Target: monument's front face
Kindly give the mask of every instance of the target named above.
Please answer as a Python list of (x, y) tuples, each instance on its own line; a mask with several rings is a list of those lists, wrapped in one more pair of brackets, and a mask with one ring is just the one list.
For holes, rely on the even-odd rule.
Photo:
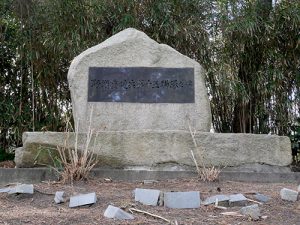
[(97, 130), (117, 131), (136, 130), (188, 130), (188, 122), (196, 129), (200, 131), (209, 131), (211, 124), (211, 113), (204, 78), (204, 72), (201, 66), (195, 61), (183, 55), (166, 45), (159, 44), (141, 32), (134, 29), (127, 29), (108, 39), (104, 42), (85, 51), (74, 59), (69, 69), (68, 78), (71, 94), (75, 123), (79, 120), (79, 131), (87, 131), (90, 112), (93, 107), (92, 124), (92, 129)]
[[(209, 131), (211, 123), (211, 114), (207, 92), (204, 81), (204, 71), (198, 63), (183, 55), (166, 45), (158, 44), (143, 33), (133, 29), (126, 29), (100, 44), (85, 51), (74, 59), (69, 70), (68, 77), (71, 93), (75, 123), (79, 122), (79, 134), (76, 140), (74, 134), (47, 132), (23, 134), (23, 148), (16, 151), (16, 166), (21, 167), (32, 167), (35, 163), (48, 164), (52, 162), (50, 157), (46, 158), (48, 151), (44, 152), (43, 157), (35, 158), (40, 148), (46, 149), (50, 147), (64, 146), (67, 136), (71, 148), (86, 149), (86, 136), (84, 132), (88, 130), (91, 112), (93, 108), (91, 127), (97, 134), (92, 142), (101, 167), (106, 166), (114, 168), (143, 167), (154, 169), (178, 169), (195, 166), (190, 154), (191, 149), (195, 150), (196, 159), (199, 148), (195, 149), (191, 136), (188, 130), (188, 124), (199, 131)], [(205, 164), (209, 166), (240, 166), (246, 164), (263, 164), (279, 166), (287, 166), (292, 162), (289, 137), (282, 137), (266, 135), (238, 134), (217, 134), (205, 132), (199, 132), (195, 137), (196, 141), (201, 148)]]

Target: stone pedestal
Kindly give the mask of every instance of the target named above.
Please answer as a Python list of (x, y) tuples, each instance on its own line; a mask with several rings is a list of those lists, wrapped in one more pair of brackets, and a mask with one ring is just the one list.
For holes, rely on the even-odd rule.
[[(112, 168), (137, 168), (163, 170), (176, 170), (189, 169), (195, 166), (191, 156), (191, 150), (195, 151), (195, 157), (199, 159), (199, 154), (203, 154), (204, 162), (207, 166), (228, 167), (237, 167), (246, 164), (265, 164), (275, 166), (286, 166), (290, 165), (292, 158), (290, 150), (290, 141), (288, 137), (268, 135), (240, 134), (226, 134), (202, 132), (196, 135), (196, 139), (199, 149), (195, 149), (190, 133), (186, 131), (112, 131), (110, 132), (99, 132), (95, 144), (95, 153), (98, 157), (99, 161), (98, 166)], [(64, 140), (69, 136), (68, 142), (71, 148), (74, 148), (75, 140), (75, 134), (71, 133), (47, 132), (27, 132), (23, 134), (23, 148), (16, 151), (16, 161), (17, 167), (33, 167), (36, 159), (36, 165), (43, 164), (52, 164), (50, 154), (54, 155), (57, 154), (56, 147), (64, 145)], [(84, 149), (87, 134), (81, 133), (78, 136), (78, 150)]]

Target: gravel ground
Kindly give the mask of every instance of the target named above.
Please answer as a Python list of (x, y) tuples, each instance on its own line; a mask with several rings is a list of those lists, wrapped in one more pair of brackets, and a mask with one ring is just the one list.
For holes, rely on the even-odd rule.
[[(300, 201), (294, 203), (281, 200), (279, 195), (280, 189), (284, 187), (296, 190), (298, 185), (296, 182), (287, 184), (282, 183), (268, 184), (264, 183), (216, 182), (210, 183), (202, 182), (196, 179), (178, 179), (162, 181), (150, 184), (144, 184), (140, 182), (108, 182), (102, 179), (96, 179), (86, 182), (78, 182), (71, 185), (48, 183), (35, 184), (35, 193), (31, 195), (19, 194), (21, 195), (9, 195), (5, 193), (0, 193), (0, 224), (10, 225), (25, 224), (34, 224), (38, 225), (47, 224), (133, 224), (167, 224), (163, 220), (157, 219), (146, 215), (134, 213), (135, 219), (131, 221), (121, 221), (105, 218), (103, 214), (107, 206), (110, 204), (120, 207), (130, 206), (142, 210), (159, 215), (179, 224), (232, 225), (248, 225), (252, 224), (263, 225), (300, 225)], [(170, 209), (162, 207), (145, 206), (135, 202), (133, 196), (133, 190), (136, 188), (148, 188), (159, 189), (163, 191), (200, 191), (201, 195), (201, 199), (217, 194), (224, 194), (243, 193), (249, 198), (251, 198), (251, 192), (259, 192), (272, 198), (269, 202), (260, 206), (262, 216), (266, 217), (258, 221), (252, 221), (248, 217), (225, 216), (220, 214), (221, 212), (232, 211), (238, 211), (241, 207), (231, 207), (226, 210), (217, 209), (211, 206), (202, 206), (198, 209)], [(76, 208), (68, 208), (68, 202), (58, 205), (54, 203), (54, 192), (63, 190), (69, 196), (80, 193), (96, 192), (98, 199), (97, 203), (93, 205)]]

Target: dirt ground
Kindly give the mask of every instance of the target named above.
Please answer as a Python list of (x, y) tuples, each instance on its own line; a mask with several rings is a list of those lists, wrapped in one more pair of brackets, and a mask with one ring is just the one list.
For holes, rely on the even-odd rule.
[[(86, 182), (78, 182), (72, 185), (55, 184), (45, 182), (34, 185), (35, 191), (34, 195), (9, 195), (6, 193), (0, 193), (0, 224), (10, 225), (25, 224), (34, 224), (38, 225), (49, 224), (132, 224), (167, 224), (163, 221), (143, 214), (134, 213), (135, 219), (131, 221), (121, 221), (105, 218), (103, 214), (107, 206), (111, 204), (115, 206), (122, 207), (130, 205), (135, 208), (159, 215), (179, 224), (231, 225), (248, 225), (252, 224), (259, 225), (300, 225), (300, 201), (294, 203), (281, 200), (279, 194), (280, 189), (284, 187), (293, 189), (297, 189), (297, 183), (291, 184), (278, 183), (274, 184), (229, 182), (231, 181), (209, 183), (201, 182), (196, 179), (181, 179), (162, 181), (150, 184), (144, 184), (141, 182), (108, 182), (102, 179), (96, 179)], [(202, 206), (198, 209), (171, 209), (160, 206), (155, 207), (151, 206), (145, 206), (134, 201), (133, 192), (134, 188), (148, 188), (159, 189), (163, 191), (200, 191), (201, 195), (201, 199), (217, 194), (227, 194), (257, 192), (264, 194), (272, 198), (270, 201), (260, 206), (262, 216), (267, 217), (258, 221), (252, 221), (246, 217), (226, 216), (219, 213), (229, 211), (238, 211), (241, 207), (231, 207), (226, 210), (218, 209), (211, 206)], [(68, 208), (68, 202), (58, 205), (54, 203), (54, 192), (63, 190), (69, 196), (74, 194), (81, 193), (96, 192), (98, 200), (96, 204), (77, 208)], [(251, 193), (246, 196), (251, 199)]]

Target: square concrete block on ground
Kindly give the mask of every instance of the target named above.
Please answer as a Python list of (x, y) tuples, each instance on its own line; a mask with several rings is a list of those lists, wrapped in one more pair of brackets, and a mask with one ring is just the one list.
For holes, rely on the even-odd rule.
[(203, 203), (203, 205), (206, 205), (215, 204), (217, 200), (218, 201), (218, 205), (221, 206), (225, 206), (225, 207), (229, 206), (229, 201), (230, 199), (228, 195), (216, 195), (214, 196), (208, 197)]
[(86, 205), (92, 204), (96, 203), (97, 199), (96, 194), (94, 191), (93, 193), (83, 194), (78, 195), (74, 196), (73, 195), (70, 199), (69, 207), (71, 208)]
[(282, 200), (290, 201), (294, 202), (297, 201), (299, 193), (296, 191), (290, 189), (284, 188), (282, 190), (281, 188), (280, 195)]
[(265, 203), (269, 201), (270, 199), (271, 198), (267, 196), (259, 193), (258, 193), (254, 195), (255, 200), (256, 200), (260, 202)]
[(1, 190), (0, 188), (0, 193), (5, 193), (6, 192), (7, 193), (12, 189), (8, 188), (2, 188)]
[(135, 201), (137, 201), (143, 204), (148, 205), (157, 206), (160, 194), (160, 190), (150, 189), (144, 189), (136, 188), (134, 192), (135, 196)]
[(164, 195), (164, 205), (169, 208), (176, 208), (180, 209), (189, 208), (199, 208), (200, 206), (200, 193), (197, 191), (193, 191), (189, 192), (165, 192)]
[(9, 189), (8, 194), (18, 194), (16, 193), (25, 194), (33, 194), (34, 192), (34, 186), (31, 184), (19, 184), (21, 185), (17, 185), (14, 187), (10, 188), (10, 191)]
[(54, 200), (56, 204), (63, 203), (65, 201), (63, 197), (64, 193), (63, 191), (57, 191), (55, 194)]
[(242, 194), (232, 194), (234, 195), (230, 195), (229, 198), (230, 198), (229, 202), (229, 206), (243, 206), (247, 205), (248, 201), (246, 197)]
[(104, 214), (105, 217), (110, 218), (122, 220), (129, 220), (127, 219), (131, 220), (135, 218), (130, 214), (121, 209), (120, 208), (109, 205), (105, 211)]

